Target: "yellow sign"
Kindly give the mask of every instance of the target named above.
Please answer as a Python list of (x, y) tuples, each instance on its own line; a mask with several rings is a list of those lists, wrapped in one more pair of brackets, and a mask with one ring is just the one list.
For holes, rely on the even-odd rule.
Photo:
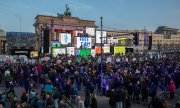
[(114, 49), (114, 55), (118, 54), (123, 55), (121, 54), (125, 54), (125, 47), (123, 46), (115, 46)]
[(32, 51), (31, 50), (30, 55), (31, 58), (38, 57), (38, 51)]
[(116, 39), (120, 40), (119, 41), (120, 45), (124, 46), (125, 45), (126, 45), (128, 38), (124, 38), (120, 37)]
[(116, 39), (121, 40), (127, 40), (129, 38), (125, 38), (119, 37)]

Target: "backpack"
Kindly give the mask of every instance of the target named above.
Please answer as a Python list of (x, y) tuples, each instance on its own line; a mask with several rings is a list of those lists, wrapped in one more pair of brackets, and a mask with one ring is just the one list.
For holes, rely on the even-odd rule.
[(155, 108), (160, 108), (160, 105), (161, 101), (157, 96), (154, 100), (153, 98), (152, 105), (152, 107)]

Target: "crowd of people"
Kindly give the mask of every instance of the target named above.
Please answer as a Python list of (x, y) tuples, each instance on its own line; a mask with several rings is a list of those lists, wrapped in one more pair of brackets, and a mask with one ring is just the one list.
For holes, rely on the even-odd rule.
[[(152, 97), (151, 106), (154, 108), (167, 108), (167, 101), (163, 99), (159, 101), (152, 101), (156, 100), (158, 91), (167, 92), (165, 91), (170, 91), (171, 99), (173, 99), (174, 95), (175, 89), (179, 88), (180, 80), (180, 53), (168, 55), (161, 57), (151, 57), (147, 54), (130, 53), (125, 55), (103, 55), (102, 61), (103, 59), (102, 65), (98, 60), (99, 56), (94, 57), (88, 56), (85, 58), (78, 56), (70, 56), (60, 55), (51, 59), (47, 61), (44, 61), (32, 63), (12, 63), (9, 61), (3, 63), (0, 68), (0, 77), (1, 83), (5, 83), (6, 88), (9, 88), (13, 91), (15, 84), (24, 88), (24, 90), (19, 100), (16, 95), (14, 91), (13, 93), (13, 98), (10, 98), (11, 104), (11, 108), (65, 108), (65, 107), (69, 101), (72, 105), (78, 108), (98, 108), (96, 95), (109, 97), (109, 104), (111, 108), (130, 108), (132, 103), (141, 104), (145, 106), (149, 106), (149, 97)], [(0, 95), (0, 102), (5, 108), (5, 96)], [(85, 100), (79, 95), (79, 91), (84, 91)], [(40, 93), (36, 92), (36, 88), (42, 91)], [(111, 58), (107, 63), (107, 58)]]

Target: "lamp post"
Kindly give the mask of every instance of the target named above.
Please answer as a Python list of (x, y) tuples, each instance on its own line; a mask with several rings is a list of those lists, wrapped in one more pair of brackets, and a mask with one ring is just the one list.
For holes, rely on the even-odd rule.
[(100, 69), (101, 81), (101, 85), (102, 87), (102, 83), (103, 77), (102, 72), (103, 66), (102, 68), (103, 62), (103, 57), (102, 50), (103, 52), (102, 47), (102, 21), (103, 17), (100, 17), (101, 21), (101, 60)]
[(160, 54), (160, 50), (161, 46), (159, 41), (158, 40), (157, 47), (157, 48), (159, 56), (160, 56), (161, 52)]

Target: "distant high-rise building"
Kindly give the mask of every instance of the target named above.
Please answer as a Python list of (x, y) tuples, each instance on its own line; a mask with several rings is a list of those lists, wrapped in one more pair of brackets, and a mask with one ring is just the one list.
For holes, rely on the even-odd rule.
[(6, 54), (7, 50), (6, 38), (6, 34), (4, 30), (2, 29), (0, 29), (0, 54)]

